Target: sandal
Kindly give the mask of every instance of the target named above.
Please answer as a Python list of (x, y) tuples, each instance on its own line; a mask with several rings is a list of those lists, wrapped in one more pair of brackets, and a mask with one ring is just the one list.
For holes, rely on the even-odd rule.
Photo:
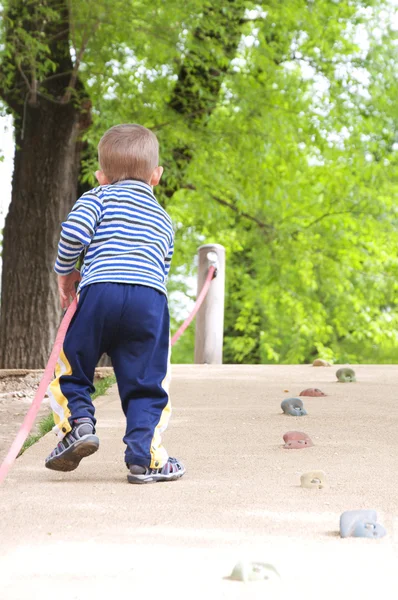
[(138, 484), (152, 483), (157, 482), (172, 481), (181, 478), (185, 473), (185, 468), (182, 463), (175, 458), (170, 457), (163, 467), (158, 469), (153, 469), (139, 465), (127, 465), (130, 471), (127, 477), (129, 483)]
[(81, 460), (97, 451), (99, 446), (99, 440), (95, 433), (94, 425), (90, 419), (86, 418), (81, 418), (73, 421), (73, 429), (59, 442), (57, 446), (45, 460), (45, 466), (50, 469), (65, 472), (75, 470), (78, 466)]

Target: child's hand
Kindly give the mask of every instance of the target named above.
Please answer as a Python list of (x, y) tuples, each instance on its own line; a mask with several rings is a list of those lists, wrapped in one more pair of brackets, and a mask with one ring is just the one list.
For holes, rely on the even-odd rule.
[(75, 283), (81, 282), (81, 275), (79, 271), (75, 269), (71, 274), (63, 276), (59, 275), (58, 278), (58, 287), (61, 305), (62, 309), (66, 310), (76, 296), (76, 292)]

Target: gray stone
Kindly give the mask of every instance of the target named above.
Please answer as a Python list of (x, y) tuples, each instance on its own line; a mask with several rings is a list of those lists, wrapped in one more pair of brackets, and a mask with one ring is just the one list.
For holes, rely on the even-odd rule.
[(353, 537), (379, 538), (386, 535), (386, 531), (381, 525), (377, 523), (377, 514), (375, 510), (353, 510), (342, 513), (340, 520), (340, 534), (342, 538)]
[(353, 369), (349, 368), (341, 368), (336, 371), (336, 376), (339, 382), (355, 382), (356, 380), (355, 373)]
[(308, 414), (304, 408), (303, 401), (299, 398), (290, 398), (285, 400), (281, 402), (281, 407), (284, 413), (293, 416), (303, 416)]
[(357, 522), (354, 531), (353, 529), (352, 537), (356, 537), (378, 539), (383, 537), (386, 535), (386, 531), (384, 527), (380, 524), (368, 521), (361, 521), (363, 520)]

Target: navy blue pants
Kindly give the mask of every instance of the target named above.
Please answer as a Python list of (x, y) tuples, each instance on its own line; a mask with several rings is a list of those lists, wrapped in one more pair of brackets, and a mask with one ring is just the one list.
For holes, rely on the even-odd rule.
[(161, 443), (161, 434), (166, 429), (171, 411), (168, 394), (169, 372), (169, 317), (167, 297), (153, 288), (138, 285), (111, 283), (97, 283), (84, 287), (80, 295), (77, 309), (67, 333), (57, 366), (54, 380), (50, 386), (49, 391), (58, 437), (63, 437), (70, 429), (74, 418), (89, 417), (95, 424), (94, 407), (90, 395), (94, 390), (93, 382), (95, 367), (102, 354), (107, 353), (111, 358), (116, 377), (123, 410), (127, 423), (124, 441), (127, 446), (125, 456), (126, 463), (158, 468), (167, 463), (168, 455)]

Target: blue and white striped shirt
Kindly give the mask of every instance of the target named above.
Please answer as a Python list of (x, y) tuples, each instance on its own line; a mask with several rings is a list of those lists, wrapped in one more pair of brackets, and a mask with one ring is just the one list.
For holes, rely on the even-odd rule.
[(82, 250), (85, 250), (85, 254), (79, 291), (87, 285), (102, 282), (110, 282), (136, 284), (152, 287), (166, 294), (166, 282), (174, 247), (174, 234), (171, 219), (155, 198), (151, 186), (143, 182), (134, 180), (126, 180), (109, 185), (97, 187), (81, 196), (63, 224), (55, 268), (56, 274), (65, 275), (72, 273)]

